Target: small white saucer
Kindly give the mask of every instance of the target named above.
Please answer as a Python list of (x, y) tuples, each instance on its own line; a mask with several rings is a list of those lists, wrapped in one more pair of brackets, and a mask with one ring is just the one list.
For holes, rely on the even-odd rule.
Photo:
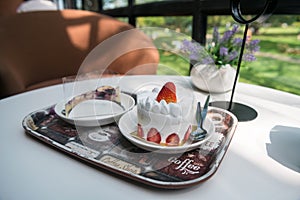
[(186, 142), (184, 145), (180, 146), (163, 146), (153, 143), (148, 142), (143, 139), (138, 138), (131, 134), (137, 131), (137, 111), (136, 107), (122, 116), (119, 121), (119, 128), (123, 136), (129, 140), (130, 142), (139, 147), (145, 150), (150, 151), (156, 151), (157, 153), (170, 154), (182, 153), (188, 151), (192, 150), (198, 147), (203, 143), (209, 139), (213, 134), (215, 130), (215, 127), (211, 119), (207, 117), (204, 122), (204, 127), (207, 131), (208, 132), (206, 136), (203, 140), (193, 143)]
[(117, 104), (116, 102), (104, 100), (87, 100), (82, 102), (75, 106), (71, 112), (68, 117), (64, 113), (65, 105), (66, 101), (63, 101), (57, 104), (54, 109), (56, 114), (62, 119), (68, 123), (80, 126), (88, 126), (86, 127), (95, 126), (99, 126), (107, 124), (118, 121), (123, 114), (127, 112), (133, 108), (135, 104), (135, 100), (130, 96), (121, 92), (120, 97), (121, 105)]

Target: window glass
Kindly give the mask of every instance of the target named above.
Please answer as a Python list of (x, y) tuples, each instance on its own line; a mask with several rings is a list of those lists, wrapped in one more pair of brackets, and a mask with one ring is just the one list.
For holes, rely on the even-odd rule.
[(128, 5), (128, 0), (103, 0), (103, 10), (112, 9), (123, 7), (129, 6)]
[(154, 2), (167, 1), (165, 0), (135, 0), (135, 4), (139, 4), (150, 3)]

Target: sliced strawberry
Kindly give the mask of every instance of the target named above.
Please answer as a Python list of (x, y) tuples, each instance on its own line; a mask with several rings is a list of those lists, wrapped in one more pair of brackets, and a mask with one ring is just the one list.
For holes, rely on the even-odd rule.
[(169, 146), (175, 146), (179, 145), (180, 140), (178, 135), (175, 133), (173, 133), (169, 135), (166, 139), (166, 144)]
[(156, 99), (159, 103), (161, 100), (165, 100), (168, 103), (175, 103), (177, 102), (176, 91), (176, 87), (174, 83), (172, 82), (167, 82), (162, 88), (159, 93)]
[(158, 133), (157, 129), (153, 128), (151, 128), (148, 133), (147, 136), (147, 141), (153, 142), (159, 144), (161, 140), (161, 136), (159, 132)]
[(144, 132), (140, 124), (138, 124), (137, 132), (137, 136), (141, 138), (145, 137), (144, 136)]
[(192, 131), (192, 126), (190, 125), (187, 130), (184, 136), (183, 142), (189, 141), (188, 140)]

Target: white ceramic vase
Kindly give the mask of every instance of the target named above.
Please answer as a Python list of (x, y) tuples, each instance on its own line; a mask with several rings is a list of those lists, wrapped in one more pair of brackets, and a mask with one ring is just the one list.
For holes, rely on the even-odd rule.
[(213, 93), (223, 93), (232, 90), (233, 85), (236, 72), (234, 68), (229, 65), (222, 66), (219, 70), (217, 67), (213, 65), (197, 64), (195, 65), (194, 65), (191, 71), (191, 79), (193, 84), (199, 89), (206, 92)]

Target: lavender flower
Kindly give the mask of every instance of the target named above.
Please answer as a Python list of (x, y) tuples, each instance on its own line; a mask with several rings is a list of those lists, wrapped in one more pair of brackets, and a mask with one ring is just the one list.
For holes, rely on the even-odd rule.
[(222, 39), (221, 38), (221, 43), (223, 43), (230, 42), (232, 39), (234, 35), (238, 30), (239, 27), (236, 25), (234, 25), (232, 30), (229, 30), (225, 31), (225, 32)]
[(234, 46), (241, 46), (243, 41), (242, 38), (234, 38), (233, 43)]
[(256, 60), (256, 58), (253, 54), (247, 53), (245, 55), (244, 53), (243, 59), (246, 61), (251, 62)]
[[(238, 60), (241, 47), (242, 43), (242, 38), (235, 38), (235, 34), (239, 31), (239, 25), (233, 25), (231, 30), (227, 29), (221, 38), (218, 28), (214, 27), (212, 38), (211, 42), (207, 44), (206, 48), (202, 47), (199, 43), (193, 42), (187, 40), (183, 40), (181, 50), (193, 61), (199, 62), (205, 64), (215, 64), (219, 68), (222, 66), (229, 65), (233, 66), (237, 65)], [(244, 53), (243, 60), (247, 62), (251, 62), (256, 60), (254, 53), (260, 50), (259, 44), (259, 40), (249, 40), (246, 44)]]
[(211, 41), (215, 44), (218, 44), (219, 38), (220, 36), (218, 35), (220, 35), (217, 27), (214, 27), (213, 36), (213, 40)]
[(228, 54), (228, 48), (224, 47), (220, 47), (220, 48), (219, 52), (220, 56), (227, 56)]
[(214, 62), (214, 61), (211, 57), (207, 57), (202, 60), (202, 64), (213, 64)]
[(260, 46), (258, 46), (258, 45), (260, 41), (258, 40), (251, 40), (248, 46), (249, 51), (254, 52), (258, 52), (260, 50)]
[[(187, 40), (183, 40), (181, 50), (184, 54), (192, 60), (195, 61), (199, 62), (206, 59), (206, 57), (209, 57), (207, 53), (203, 47), (198, 43), (189, 41)], [(209, 62), (207, 59), (205, 62)]]
[(237, 59), (239, 55), (237, 51), (233, 51), (229, 53), (225, 60), (226, 63), (229, 63)]

